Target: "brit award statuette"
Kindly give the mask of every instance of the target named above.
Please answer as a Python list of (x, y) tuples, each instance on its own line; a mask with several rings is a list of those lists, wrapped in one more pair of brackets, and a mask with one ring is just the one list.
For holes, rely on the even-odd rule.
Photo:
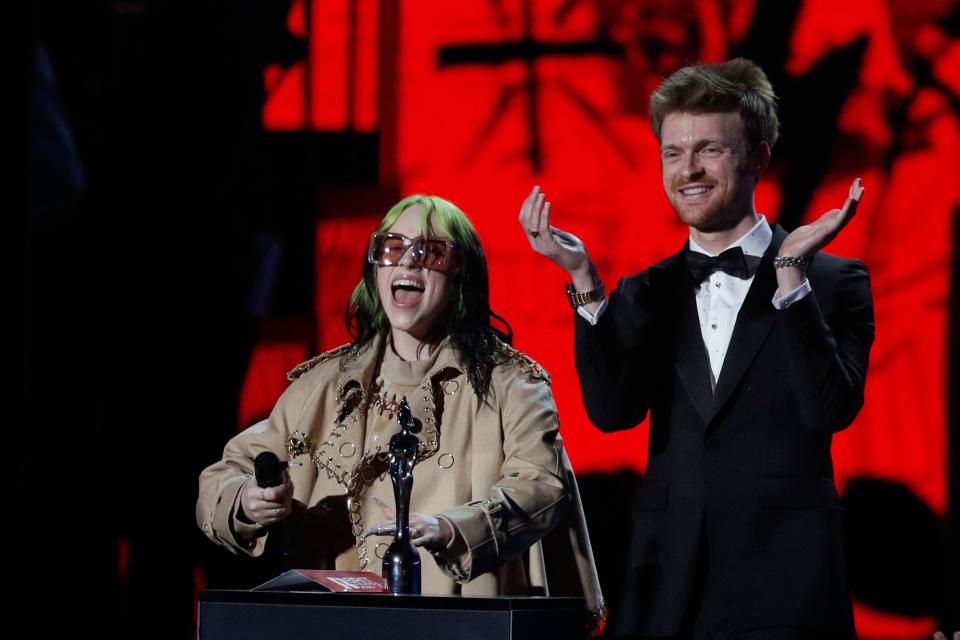
[(389, 591), (394, 594), (421, 594), (421, 563), (419, 553), (411, 541), (409, 523), (409, 511), (413, 482), (413, 469), (418, 457), (419, 449), (419, 440), (415, 434), (421, 430), (421, 422), (413, 417), (408, 402), (404, 399), (400, 405), (397, 418), (401, 431), (390, 438), (389, 445), (389, 473), (392, 480), (396, 509), (396, 527), (394, 537), (384, 556), (383, 565), (383, 575)]

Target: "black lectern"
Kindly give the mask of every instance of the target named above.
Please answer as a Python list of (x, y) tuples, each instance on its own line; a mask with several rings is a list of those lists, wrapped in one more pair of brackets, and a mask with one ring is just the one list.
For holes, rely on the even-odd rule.
[(583, 640), (587, 637), (585, 605), (583, 598), (432, 596), (406, 596), (386, 594), (277, 592), (206, 590), (199, 595), (199, 640), (262, 640), (266, 638), (296, 638), (300, 640), (368, 640), (372, 638), (405, 636), (407, 631), (413, 636), (432, 640), (517, 640), (546, 638), (552, 640)]

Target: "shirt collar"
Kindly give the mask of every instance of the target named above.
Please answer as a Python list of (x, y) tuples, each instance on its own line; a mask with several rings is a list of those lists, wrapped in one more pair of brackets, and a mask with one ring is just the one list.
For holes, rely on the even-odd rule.
[[(773, 232), (766, 219), (762, 214), (755, 214), (757, 220), (754, 226), (749, 231), (723, 250), (735, 247), (740, 247), (745, 255), (757, 258), (761, 258), (772, 241), (773, 236)], [(701, 247), (690, 236), (689, 241), (689, 247), (691, 251), (695, 251), (707, 255), (713, 255)]]

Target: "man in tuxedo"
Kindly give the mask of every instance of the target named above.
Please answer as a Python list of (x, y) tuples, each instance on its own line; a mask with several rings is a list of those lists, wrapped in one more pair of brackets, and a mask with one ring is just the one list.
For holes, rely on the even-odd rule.
[(550, 204), (536, 186), (521, 207), (520, 220), (532, 248), (569, 272), (568, 297), (577, 312), (574, 356), (588, 417), (604, 432), (632, 428), (650, 414), (649, 460), (633, 506), (634, 528), (625, 594), (629, 632), (642, 637), (759, 639), (855, 637), (841, 546), (840, 512), (830, 453), (832, 433), (848, 427), (860, 409), (874, 324), (870, 286), (865, 265), (821, 252), (853, 216), (864, 190), (857, 178), (844, 205), (789, 234), (754, 211), (754, 189), (768, 165), (779, 129), (773, 90), (763, 71), (748, 60), (685, 67), (667, 78), (650, 98), (651, 125), (660, 142), (663, 185), (669, 201), (690, 231), (689, 242), (676, 254), (638, 274), (624, 278), (607, 299), (585, 246), (575, 236), (550, 226)]

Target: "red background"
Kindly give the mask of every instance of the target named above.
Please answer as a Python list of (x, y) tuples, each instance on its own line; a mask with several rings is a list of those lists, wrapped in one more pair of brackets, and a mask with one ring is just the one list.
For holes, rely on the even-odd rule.
[[(758, 29), (758, 3), (748, 0), (649, 1), (403, 1), (397, 14), (385, 14), (374, 0), (299, 0), (288, 17), (291, 31), (309, 38), (309, 58), (288, 69), (268, 68), (263, 123), (271, 131), (379, 132), (380, 136), (380, 185), (397, 193), (431, 192), (456, 202), (474, 220), (489, 258), (493, 308), (512, 324), (516, 344), (551, 371), (565, 440), (578, 474), (645, 466), (646, 429), (602, 435), (586, 421), (572, 359), (572, 317), (563, 294), (564, 274), (532, 253), (515, 219), (521, 202), (533, 184), (540, 184), (553, 202), (554, 224), (578, 234), (590, 249), (607, 286), (678, 250), (687, 235), (661, 192), (656, 142), (646, 122), (645, 99), (662, 76), (690, 61), (721, 61), (740, 51), (750, 28)], [(832, 53), (863, 42), (862, 62), (829, 132), (823, 131), (824, 176), (812, 189), (801, 219), (807, 221), (842, 203), (851, 180), (861, 175), (867, 191), (857, 216), (828, 251), (864, 260), (871, 269), (878, 335), (872, 352), (865, 407), (852, 427), (835, 438), (834, 457), (839, 487), (854, 475), (887, 478), (904, 484), (941, 517), (947, 508), (947, 301), (951, 248), (951, 214), (960, 202), (960, 139), (955, 99), (960, 91), (960, 44), (938, 25), (951, 3), (926, 0), (804, 0), (789, 35), (782, 67), (767, 72), (799, 83)], [(341, 310), (354, 284), (365, 238), (390, 203), (345, 189), (317, 205), (314, 329), (302, 340), (266, 333), (254, 353), (244, 385), (238, 428), (265, 414), (284, 387), (282, 372), (318, 350), (345, 342)], [(888, 616), (858, 605), (857, 624), (863, 637), (913, 637), (933, 632), (933, 619)], [(758, 188), (757, 207), (774, 223), (783, 213), (781, 177), (792, 168), (776, 163)], [(821, 88), (794, 96), (793, 115), (817, 108)], [(795, 149), (802, 130), (796, 118), (784, 121), (781, 146)], [(477, 45), (478, 59), (449, 63), (465, 44)]]

